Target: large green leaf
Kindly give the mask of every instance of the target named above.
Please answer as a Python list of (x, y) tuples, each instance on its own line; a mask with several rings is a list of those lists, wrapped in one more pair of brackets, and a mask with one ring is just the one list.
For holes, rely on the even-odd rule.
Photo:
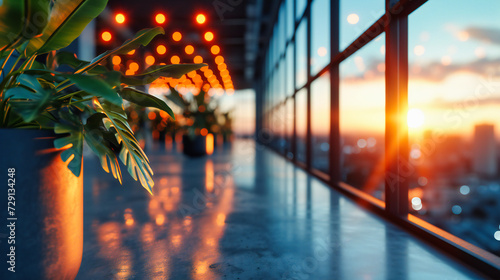
[[(74, 69), (78, 69), (84, 66), (89, 64), (91, 62), (78, 59), (74, 53), (63, 51), (58, 51), (56, 55), (55, 56), (55, 61), (56, 61), (58, 65), (67, 65)], [(89, 74), (100, 74), (105, 73), (110, 71), (106, 67), (99, 65), (98, 65), (91, 70), (93, 71), (88, 71)]]
[(61, 154), (61, 159), (65, 162), (69, 160), (68, 167), (76, 177), (80, 176), (82, 168), (83, 142), (83, 125), (81, 122), (79, 117), (69, 112), (61, 111), (60, 116), (63, 121), (56, 124), (54, 130), (55, 134), (70, 134), (67, 136), (54, 140), (54, 147), (58, 149), (66, 149)]
[[(102, 167), (108, 174), (111, 171), (115, 179), (119, 179), (120, 185), (122, 182), (122, 176), (117, 156), (113, 150), (113, 147), (117, 146), (117, 142), (116, 145), (107, 139), (117, 140), (116, 139), (112, 132), (106, 130), (103, 120), (107, 115), (100, 113), (96, 113), (89, 117), (86, 124), (84, 126), (84, 137), (87, 144), (99, 158)], [(109, 158), (109, 164), (107, 163)]]
[(144, 85), (151, 83), (160, 77), (180, 78), (182, 76), (192, 71), (197, 70), (208, 65), (204, 64), (174, 64), (170, 65), (153, 65), (146, 69), (144, 73), (132, 76), (123, 76), (121, 80), (124, 83), (131, 86)]
[(108, 130), (112, 128), (116, 129), (116, 138), (122, 146), (119, 156), (120, 160), (126, 165), (129, 173), (136, 181), (139, 180), (142, 186), (152, 194), (152, 188), (154, 184), (152, 177), (153, 173), (146, 155), (133, 135), (133, 133), (128, 123), (126, 114), (122, 108), (106, 102), (101, 104), (96, 97), (93, 102), (97, 112), (105, 114), (108, 117), (103, 119), (104, 124)]
[(127, 100), (133, 103), (143, 107), (151, 107), (159, 109), (164, 111), (168, 113), (171, 117), (175, 119), (174, 113), (170, 107), (162, 100), (152, 95), (138, 90), (133, 88), (124, 88), (120, 93), (123, 99)]
[[(102, 97), (114, 104), (121, 106), (123, 100), (118, 94), (111, 86), (111, 85), (102, 78), (97, 76), (75, 74), (73, 75), (68, 75), (67, 78), (78, 87), (82, 90), (95, 96)], [(118, 79), (118, 75), (116, 78)]]
[(97, 66), (101, 62), (107, 58), (113, 55), (125, 54), (140, 47), (141, 45), (144, 46), (148, 45), (151, 40), (155, 37), (160, 34), (164, 34), (163, 28), (159, 27), (148, 29), (144, 29), (138, 32), (133, 38), (126, 41), (120, 46), (112, 50), (107, 51), (101, 54), (95, 58), (87, 65), (77, 71), (76, 73), (82, 73), (90, 70)]
[(31, 39), (25, 51), (25, 55), (28, 56), (34, 53), (42, 54), (53, 50), (57, 50), (67, 46), (80, 35), (83, 30), (87, 25), (91, 21), (103, 11), (107, 3), (107, 0), (55, 0), (50, 15), (50, 19), (41, 36)]
[(35, 76), (24, 74), (17, 79), (18, 82), (15, 87), (8, 89), (5, 94), (5, 99), (10, 98), (12, 106), (17, 113), (23, 117), (24, 121), (29, 122), (33, 121), (38, 116), (49, 106), (54, 96), (53, 93), (53, 89), (49, 88), (44, 88), (44, 86), (40, 84), (40, 80)]
[(15, 48), (22, 44), (25, 40), (28, 40), (42, 33), (42, 31), (46, 26), (48, 21), (50, 0), (4, 0), (0, 8), (0, 50), (10, 49)]

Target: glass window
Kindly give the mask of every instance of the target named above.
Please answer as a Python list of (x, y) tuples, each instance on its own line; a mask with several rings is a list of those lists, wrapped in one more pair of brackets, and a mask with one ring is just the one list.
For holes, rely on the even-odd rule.
[(279, 29), (278, 27), (279, 35), (279, 53), (280, 55), (284, 53), (285, 49), (286, 41), (285, 26), (286, 28), (285, 13), (285, 4), (283, 3), (280, 8), (279, 15)]
[(312, 4), (311, 11), (311, 75), (314, 76), (321, 70), (330, 62), (330, 0), (314, 0)]
[(298, 27), (295, 40), (296, 50), (296, 59), (295, 57), (296, 63), (296, 88), (300, 88), (306, 84), (307, 80), (307, 21), (302, 21)]
[(286, 86), (287, 96), (289, 96), (293, 95), (295, 91), (294, 74), (294, 47), (293, 43), (292, 43), (288, 45), (286, 53)]
[(285, 124), (285, 131), (287, 143), (287, 155), (286, 153), (287, 158), (292, 159), (293, 159), (292, 147), (294, 118), (294, 105), (293, 98), (289, 98), (286, 102)]
[[(408, 122), (410, 139), (410, 158), (415, 170), (410, 180), (409, 206), (412, 213), (433, 224), (469, 242), (500, 256), (500, 218), (499, 214), (500, 198), (499, 144), (498, 139), (500, 123), (500, 40), (499, 1), (485, 0), (472, 1), (458, 0), (449, 5), (449, 1), (435, 0), (426, 3), (409, 16), (409, 103)], [(446, 13), (435, 13), (446, 9)]]
[(347, 47), (365, 31), (385, 13), (385, 1), (381, 0), (372, 0), (368, 1), (364, 0), (340, 0), (340, 49), (341, 51)]
[(330, 73), (327, 72), (311, 83), (311, 117), (312, 147), (312, 167), (326, 173), (329, 173), (329, 152), (330, 148), (329, 144), (330, 134), (330, 98)]
[(301, 19), (305, 11), (305, 9), (307, 5), (307, 0), (296, 0), (296, 19), (297, 21)]
[(295, 97), (296, 107), (296, 156), (298, 161), (305, 163), (306, 161), (306, 147), (307, 125), (307, 91), (305, 88), (296, 93)]
[(287, 0), (286, 3), (286, 20), (287, 22), (286, 27), (287, 41), (291, 39), (294, 33), (295, 29), (295, 25), (294, 6), (294, 0)]
[(384, 154), (385, 114), (385, 59), (383, 49), (386, 37), (382, 34), (357, 52), (352, 55), (340, 64), (340, 118), (342, 177), (343, 181), (372, 195), (383, 200), (384, 180)]

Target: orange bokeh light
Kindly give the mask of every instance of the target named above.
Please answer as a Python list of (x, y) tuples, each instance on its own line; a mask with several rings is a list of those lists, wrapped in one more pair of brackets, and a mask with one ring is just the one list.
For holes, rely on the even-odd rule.
[(187, 45), (185, 48), (185, 50), (186, 54), (187, 54), (189, 55), (194, 53), (194, 47), (191, 45)]
[(155, 20), (158, 24), (162, 24), (165, 23), (166, 19), (165, 15), (161, 13), (158, 13), (157, 15), (156, 13)]
[(133, 50), (127, 53), (129, 55), (134, 55), (135, 54), (135, 50)]
[(165, 54), (167, 50), (165, 46), (163, 45), (158, 45), (156, 49), (156, 52), (160, 55), (161, 55)]
[(101, 35), (102, 40), (106, 42), (107, 42), (111, 41), (112, 37), (112, 34), (110, 32), (106, 31), (104, 31)]
[(218, 55), (215, 59), (216, 64), (219, 64), (217, 65), (224, 63), (224, 59), (223, 57), (219, 55), (219, 57)]
[(209, 131), (205, 128), (202, 128), (200, 132), (201, 136), (207, 136), (208, 132)]
[(121, 62), (121, 58), (118, 56), (113, 56), (112, 60), (112, 64), (115, 65), (119, 65)]
[[(206, 151), (208, 155), (212, 155), (214, 150), (214, 138), (213, 134), (210, 133), (206, 135)], [(225, 221), (225, 216), (224, 219)], [(222, 223), (223, 225), (223, 222)]]
[(115, 20), (118, 24), (123, 24), (126, 20), (126, 18), (124, 14), (120, 13), (118, 13), (117, 15), (116, 13)]
[(139, 66), (138, 63), (134, 62), (131, 62), (129, 65), (129, 69), (135, 72), (135, 71), (139, 70)]
[(215, 45), (211, 47), (211, 53), (215, 55), (219, 54), (220, 52), (220, 47), (217, 45)]
[(196, 17), (196, 22), (199, 24), (204, 24), (206, 21), (206, 16), (203, 14), (198, 14)]
[(146, 64), (151, 65), (153, 65), (155, 63), (155, 59), (154, 56), (150, 55), (148, 55), (145, 59)]
[(195, 56), (193, 60), (194, 63), (203, 63), (203, 58), (200, 56)]
[(211, 41), (214, 39), (214, 34), (212, 32), (208, 31), (209, 32), (206, 32), (204, 36), (205, 40), (210, 42)]
[(152, 111), (150, 113), (149, 111), (148, 117), (151, 121), (152, 120), (156, 119), (156, 113)]
[(180, 62), (180, 58), (177, 56), (172, 56), (171, 59), (171, 63), (174, 64), (179, 64)]
[(218, 65), (218, 67), (219, 71), (223, 71), (227, 69), (227, 65), (224, 63), (222, 63)]
[(176, 41), (180, 41), (182, 39), (182, 35), (181, 33), (176, 31), (176, 33), (175, 31), (172, 35), (173, 40)]

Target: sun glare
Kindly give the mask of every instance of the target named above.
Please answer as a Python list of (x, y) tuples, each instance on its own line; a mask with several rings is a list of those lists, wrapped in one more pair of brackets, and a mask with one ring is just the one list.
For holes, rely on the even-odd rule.
[(407, 114), (407, 121), (408, 127), (413, 128), (418, 128), (422, 126), (424, 122), (425, 118), (424, 114), (420, 109), (412, 108), (414, 109), (410, 109)]

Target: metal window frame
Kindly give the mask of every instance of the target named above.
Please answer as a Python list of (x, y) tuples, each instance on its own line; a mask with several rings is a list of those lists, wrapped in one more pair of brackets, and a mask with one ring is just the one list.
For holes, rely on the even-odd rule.
[[(428, 0), (386, 0), (385, 14), (373, 24), (347, 47), (341, 51), (339, 47), (340, 30), (340, 0), (330, 0), (331, 24), (330, 63), (315, 75), (311, 76), (310, 64), (311, 36), (311, 5), (314, 0), (308, 0), (306, 10), (300, 19), (296, 19), (296, 1), (293, 0), (294, 29), (292, 38), (286, 38), (284, 53), (289, 44), (295, 43), (295, 37), (298, 26), (303, 20), (307, 20), (307, 83), (299, 88), (295, 88), (296, 72), (296, 46), (294, 46), (293, 73), (294, 93), (278, 103), (266, 113), (264, 104), (266, 98), (259, 96), (265, 88), (271, 73), (267, 77), (263, 77), (257, 92), (258, 111), (265, 116), (257, 116), (257, 127), (263, 129), (262, 120), (267, 117), (269, 112), (286, 105), (286, 100), (293, 99), (293, 136), (288, 149), (281, 153), (272, 147), (270, 148), (298, 166), (356, 202), (361, 206), (392, 222), (461, 263), (486, 277), (497, 278), (500, 273), (500, 257), (467, 242), (409, 213), (408, 204), (408, 186), (402, 167), (407, 161), (408, 153), (408, 132), (403, 122), (408, 103), (408, 16), (415, 10), (424, 4)], [(382, 33), (386, 33), (386, 55), (386, 65), (386, 114), (385, 145), (396, 152), (385, 155), (386, 184), (385, 188), (386, 202), (379, 200), (360, 190), (341, 182), (341, 161), (339, 115), (340, 110), (339, 101), (340, 63), (370, 42)], [(330, 71), (330, 82), (331, 90), (329, 175), (311, 167), (312, 156), (311, 141), (311, 83), (328, 71)], [(306, 163), (297, 162), (296, 94), (303, 89), (307, 89), (307, 116)], [(278, 12), (271, 17), (274, 25), (278, 19)], [(293, 159), (288, 159), (286, 155), (289, 151), (293, 153)], [(280, 59), (286, 56), (280, 52)], [(265, 42), (269, 43), (270, 34)], [(273, 65), (272, 73), (277, 68)], [(278, 2), (278, 7), (284, 0)], [(263, 63), (265, 69), (267, 64)]]

